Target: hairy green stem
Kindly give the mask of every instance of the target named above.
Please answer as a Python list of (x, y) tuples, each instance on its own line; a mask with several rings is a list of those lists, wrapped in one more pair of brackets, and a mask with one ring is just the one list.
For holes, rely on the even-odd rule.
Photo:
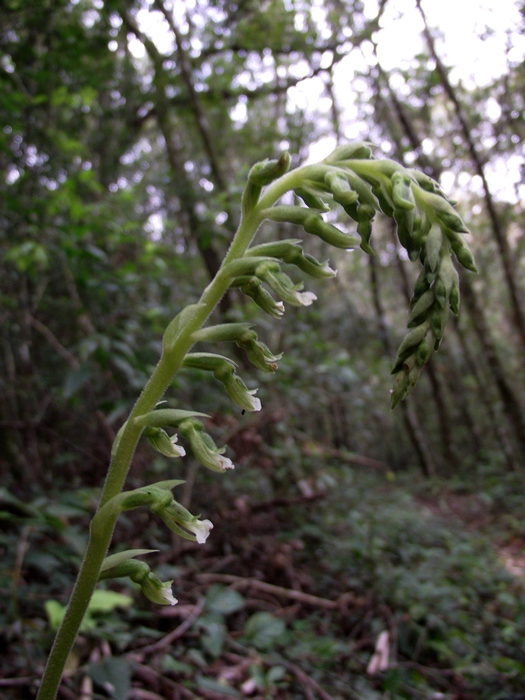
[[(230, 277), (224, 270), (228, 263), (244, 255), (264, 218), (261, 212), (274, 204), (286, 192), (298, 186), (306, 171), (315, 166), (306, 166), (286, 174), (267, 188), (258, 204), (241, 222), (221, 267), (213, 281), (207, 286), (202, 295), (197, 310), (178, 334), (176, 341), (169, 351), (164, 351), (155, 369), (130, 414), (113, 455), (102, 492), (98, 510), (112, 498), (122, 491), (138, 441), (143, 429), (134, 423), (133, 418), (154, 410), (193, 343), (192, 334), (203, 325), (228, 288), (231, 281)], [(103, 532), (91, 528), (89, 541), (84, 557), (64, 618), (55, 638), (36, 700), (55, 700), (64, 667), (99, 578), (101, 567), (109, 547), (118, 513)]]

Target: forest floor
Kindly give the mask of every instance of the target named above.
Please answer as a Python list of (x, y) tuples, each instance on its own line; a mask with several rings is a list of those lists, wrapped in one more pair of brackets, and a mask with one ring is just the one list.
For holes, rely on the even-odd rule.
[[(228, 491), (211, 481), (214, 529), (205, 547), (179, 540), (164, 546), (165, 533), (145, 512), (140, 520), (123, 522), (116, 535), (128, 547), (153, 547), (161, 551), (149, 562), (162, 579), (174, 579), (175, 607), (155, 607), (124, 582), (110, 583), (108, 589), (130, 596), (127, 601), (93, 612), (90, 625), (80, 637), (59, 697), (67, 699), (174, 700), (181, 698), (276, 700), (372, 700), (402, 698), (437, 700), (523, 700), (525, 696), (525, 606), (523, 526), (517, 514), (500, 509), (501, 493), (489, 494), (401, 477), (392, 481), (378, 472), (332, 466), (313, 486), (307, 497), (287, 486), (286, 494), (261, 499), (264, 487), (238, 492), (230, 502)], [(49, 597), (64, 602), (81, 546), (81, 515), (92, 495), (85, 493), (83, 502), (40, 501), (40, 518), (18, 514), (18, 528), (6, 528), (3, 542), (11, 543), (1, 581), (5, 600), (10, 600), (0, 620), (0, 684), (7, 700), (32, 697), (51, 635), (42, 609)]]

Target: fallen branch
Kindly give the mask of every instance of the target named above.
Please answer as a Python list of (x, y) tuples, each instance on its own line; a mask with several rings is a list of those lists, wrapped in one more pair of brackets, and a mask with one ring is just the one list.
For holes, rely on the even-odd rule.
[(228, 574), (208, 573), (197, 574), (197, 580), (203, 583), (220, 582), (233, 585), (237, 588), (253, 588), (279, 596), (285, 597), (311, 606), (330, 610), (334, 610), (348, 604), (359, 605), (363, 605), (364, 599), (355, 597), (352, 593), (348, 592), (343, 594), (336, 600), (332, 600), (326, 599), (299, 591), (278, 586), (256, 579), (240, 577)]

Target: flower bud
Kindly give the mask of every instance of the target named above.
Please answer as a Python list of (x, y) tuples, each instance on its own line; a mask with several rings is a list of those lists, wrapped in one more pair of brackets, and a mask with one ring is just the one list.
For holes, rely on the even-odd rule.
[(328, 261), (321, 263), (312, 256), (302, 251), (302, 241), (298, 239), (290, 239), (283, 241), (279, 241), (272, 243), (262, 244), (251, 249), (246, 255), (252, 255), (266, 254), (274, 258), (280, 258), (283, 262), (294, 265), (313, 278), (328, 278), (336, 276), (337, 272), (329, 267)]
[(156, 428), (146, 427), (144, 430), (144, 435), (155, 450), (156, 450), (165, 456), (171, 458), (183, 457), (186, 453), (183, 447), (177, 444), (177, 435), (169, 436), (162, 428)]
[(269, 184), (286, 173), (289, 169), (291, 161), (291, 155), (287, 152), (283, 152), (278, 160), (271, 160), (267, 159), (257, 163), (251, 168), (248, 177), (249, 182), (259, 187), (263, 187)]
[(213, 526), (210, 520), (199, 520), (199, 516), (193, 516), (189, 511), (176, 501), (173, 498), (170, 503), (166, 505), (156, 504), (152, 505), (151, 509), (153, 513), (159, 516), (172, 531), (186, 539), (196, 541), (200, 544), (205, 543)]
[(267, 263), (263, 263), (257, 269), (256, 273), (258, 277), (268, 284), (274, 292), (286, 302), (296, 306), (309, 306), (317, 299), (316, 295), (311, 292), (302, 292), (303, 283), (296, 284), (284, 273)]
[(277, 369), (277, 361), (281, 359), (282, 354), (277, 355), (273, 355), (269, 349), (265, 344), (258, 340), (257, 335), (254, 331), (248, 329), (237, 341), (237, 345), (247, 351), (248, 358), (253, 365), (264, 372), (275, 372)]
[(392, 390), (391, 404), (392, 410), (396, 406), (398, 402), (405, 399), (408, 394), (415, 385), (421, 371), (421, 367), (416, 362), (416, 357), (414, 353), (408, 358), (405, 361), (397, 371)]
[(447, 305), (441, 308), (438, 305), (433, 311), (430, 317), (431, 328), (436, 340), (440, 342), (443, 336), (444, 331), (448, 318), (449, 309)]
[(251, 411), (261, 411), (261, 403), (259, 399), (255, 397), (257, 390), (249, 390), (242, 379), (236, 374), (231, 366), (224, 366), (214, 371), (214, 376), (223, 383), (228, 394), (234, 403), (244, 410)]
[(388, 217), (393, 218), (394, 212), (393, 202), (389, 188), (382, 178), (382, 179), (371, 184), (372, 192), (376, 199), (382, 212)]
[(452, 248), (459, 262), (467, 269), (473, 272), (477, 272), (477, 268), (472, 254), (466, 242), (461, 234), (450, 230), (446, 230), (446, 234)]
[(329, 207), (324, 200), (323, 200), (316, 194), (309, 189), (305, 187), (300, 187), (295, 190), (295, 192), (303, 201), (308, 207), (318, 210), (322, 212), (328, 212), (330, 208)]
[(409, 303), (411, 307), (415, 304), (422, 294), (428, 290), (430, 286), (430, 283), (427, 278), (426, 270), (424, 268), (420, 273), (416, 281), (413, 293)]
[(192, 334), (192, 340), (195, 342), (234, 342), (248, 330), (252, 327), (253, 324), (247, 323), (226, 323), (202, 328)]
[(325, 242), (338, 248), (345, 249), (350, 249), (355, 247), (360, 244), (360, 239), (343, 232), (334, 226), (324, 221), (320, 215), (313, 214), (305, 219), (303, 225), (306, 232), (317, 236)]
[(182, 364), (183, 367), (201, 370), (214, 372), (224, 367), (231, 368), (233, 371), (237, 365), (234, 361), (224, 356), (212, 353), (187, 353)]
[(438, 194), (425, 192), (423, 195), (423, 199), (428, 208), (432, 209), (436, 216), (452, 231), (459, 233), (469, 233), (469, 232), (460, 216), (446, 198)]
[(344, 233), (335, 227), (327, 223), (323, 220), (319, 210), (313, 210), (302, 207), (281, 205), (264, 210), (265, 217), (271, 220), (287, 222), (302, 225), (306, 232), (317, 236), (334, 247), (345, 249), (353, 248), (359, 245), (359, 239)]
[[(171, 585), (172, 587), (173, 581), (162, 582), (151, 570), (147, 563), (130, 558), (128, 560), (113, 564), (110, 560), (119, 555), (113, 555), (106, 558), (102, 567), (99, 580), (114, 578), (120, 578), (126, 576), (139, 585), (148, 599), (155, 603), (163, 605), (175, 605), (178, 601), (173, 595)], [(151, 551), (156, 550), (144, 550), (144, 552)], [(134, 550), (140, 553), (141, 550)]]
[(212, 439), (208, 434), (204, 432), (204, 426), (199, 421), (192, 419), (188, 419), (180, 424), (179, 431), (182, 436), (189, 440), (194, 455), (199, 462), (204, 466), (213, 471), (219, 472), (223, 472), (227, 469), (233, 469), (234, 466), (230, 459), (222, 456), (226, 448), (217, 448)]
[(308, 208), (302, 206), (279, 205), (264, 209), (262, 213), (267, 219), (278, 222), (286, 222), (303, 226), (306, 219), (316, 213), (320, 216), (321, 211), (319, 210), (314, 211)]
[(334, 171), (330, 171), (325, 176), (325, 183), (332, 193), (335, 201), (344, 206), (347, 205), (352, 204), (358, 201), (358, 193), (351, 189), (348, 181), (342, 173)]
[(415, 206), (415, 200), (412, 188), (413, 180), (404, 172), (400, 170), (393, 173), (391, 178), (392, 188), (392, 195), (394, 207), (401, 209), (412, 210)]
[(422, 368), (426, 364), (432, 353), (434, 345), (433, 340), (432, 334), (429, 334), (429, 336), (426, 340), (422, 342), (418, 348), (416, 355), (416, 363), (418, 367)]
[(377, 203), (370, 188), (370, 184), (378, 182), (376, 172), (379, 164), (383, 161), (369, 160), (371, 161), (359, 161), (352, 165), (352, 169), (345, 169), (345, 176), (352, 190), (356, 192), (358, 196), (360, 205), (368, 205), (375, 209), (377, 208)]
[(434, 291), (430, 289), (421, 295), (421, 296), (414, 305), (409, 316), (407, 324), (408, 328), (412, 328), (420, 324), (420, 322), (426, 318), (428, 311), (434, 302)]
[(368, 168), (366, 163), (363, 168), (361, 165), (355, 170), (368, 180), (375, 179), (375, 180), (384, 179), (391, 180), (395, 173), (402, 172), (409, 174), (409, 171), (396, 161), (388, 158), (379, 158), (381, 159), (374, 160)]
[(425, 251), (426, 261), (430, 270), (435, 271), (439, 261), (443, 244), (443, 235), (441, 227), (438, 223), (433, 223), (426, 239), (425, 246)]
[(448, 298), (447, 290), (441, 278), (439, 276), (434, 283), (434, 291), (435, 299), (440, 307), (443, 308), (446, 306)]
[(400, 370), (402, 365), (407, 357), (415, 351), (415, 350), (424, 339), (430, 327), (428, 321), (408, 331), (397, 352), (396, 362), (392, 371), (394, 373)]
[(370, 159), (372, 155), (369, 142), (353, 142), (336, 147), (322, 162), (330, 164), (351, 159)]
[(261, 280), (254, 276), (244, 277), (234, 280), (234, 284), (240, 287), (241, 291), (248, 296), (266, 313), (276, 318), (280, 318), (284, 315), (285, 309), (284, 305), (282, 301), (277, 302), (263, 286)]
[(395, 209), (394, 217), (397, 224), (397, 234), (400, 242), (407, 251), (411, 261), (415, 261), (419, 255), (421, 248), (419, 238), (414, 235), (414, 229), (416, 221), (416, 214), (415, 210), (399, 209)]
[(449, 293), (449, 302), (450, 308), (455, 315), (458, 315), (459, 311), (460, 299), (459, 278), (457, 278)]
[(435, 193), (444, 198), (444, 194), (438, 182), (421, 171), (416, 169), (406, 168), (405, 170), (408, 175), (414, 178), (414, 179), (420, 187), (422, 189), (426, 192)]

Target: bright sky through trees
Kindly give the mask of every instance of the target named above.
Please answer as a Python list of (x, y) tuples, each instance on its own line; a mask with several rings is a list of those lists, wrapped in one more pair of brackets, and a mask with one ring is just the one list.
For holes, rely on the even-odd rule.
[[(451, 67), (450, 78), (453, 85), (459, 82), (467, 89), (484, 86), (507, 71), (509, 63), (518, 64), (525, 56), (525, 35), (518, 30), (521, 18), (517, 0), (438, 0), (423, 0), (422, 6), (430, 26), (438, 31), (438, 50), (445, 65)], [(387, 1), (380, 23), (381, 29), (373, 35), (374, 43), (367, 41), (343, 58), (334, 69), (335, 93), (346, 139), (367, 138), (367, 124), (357, 118), (355, 89), (359, 89), (359, 74), (367, 72), (369, 66), (379, 61), (384, 70), (391, 72), (391, 85), (400, 95), (408, 95), (410, 87), (396, 68), (403, 70), (414, 64), (415, 57), (425, 51), (422, 38), (423, 22), (414, 0)], [(309, 112), (327, 116), (327, 125), (331, 124), (330, 113), (331, 102), (326, 92), (322, 74), (303, 81), (288, 91), (288, 108), (299, 105)], [(524, 196), (525, 187), (520, 186), (522, 158), (511, 157), (487, 170), (487, 177), (495, 196), (516, 201), (516, 189)], [(172, 35), (160, 13), (145, 10), (138, 13), (139, 23), (147, 34), (152, 37), (162, 53), (169, 53), (175, 48), (171, 45)], [(334, 148), (336, 137), (328, 133), (311, 146), (309, 160), (316, 161), (326, 156)], [(183, 32), (186, 22), (185, 13), (192, 10), (193, 1), (174, 0), (172, 7)], [(323, 3), (319, 1), (313, 11), (315, 21), (321, 33), (328, 28), (324, 21)], [(377, 17), (379, 4), (377, 0), (364, 0), (365, 15), (370, 18)], [(499, 106), (495, 100), (487, 104), (487, 118), (494, 123), (499, 117)], [(130, 37), (130, 49), (137, 58), (144, 57), (144, 47), (138, 39)], [(240, 101), (232, 110), (232, 117), (240, 121), (246, 119), (246, 105)], [(448, 172), (444, 175), (443, 184), (446, 189), (453, 188), (459, 175)], [(473, 177), (466, 186), (464, 173), (460, 187), (478, 191), (480, 183)], [(308, 66), (299, 62), (294, 73), (308, 75)], [(426, 138), (426, 145), (431, 153), (432, 141)], [(269, 71), (267, 79), (272, 80), (273, 71)]]

